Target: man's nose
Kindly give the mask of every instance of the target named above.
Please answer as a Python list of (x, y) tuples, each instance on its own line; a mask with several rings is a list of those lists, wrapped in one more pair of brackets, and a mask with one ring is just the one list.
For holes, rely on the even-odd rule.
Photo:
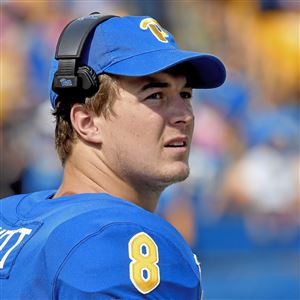
[(174, 125), (179, 126), (177, 125), (184, 126), (184, 127), (193, 123), (194, 121), (194, 116), (192, 106), (190, 102), (190, 99), (185, 99), (180, 96), (181, 95), (175, 95), (171, 102), (172, 103), (170, 109), (170, 122), (174, 127)]

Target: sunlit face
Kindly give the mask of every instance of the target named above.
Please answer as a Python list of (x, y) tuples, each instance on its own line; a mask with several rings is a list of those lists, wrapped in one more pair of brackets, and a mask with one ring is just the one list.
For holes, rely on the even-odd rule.
[(103, 119), (101, 124), (103, 141), (101, 148), (101, 158), (117, 176), (133, 185), (154, 189), (163, 188), (175, 182), (183, 180), (189, 175), (188, 159), (194, 124), (194, 118), (191, 103), (192, 89), (186, 86), (186, 76), (175, 76), (164, 72), (146, 77), (121, 77), (119, 95), (113, 106), (113, 112), (108, 119)]

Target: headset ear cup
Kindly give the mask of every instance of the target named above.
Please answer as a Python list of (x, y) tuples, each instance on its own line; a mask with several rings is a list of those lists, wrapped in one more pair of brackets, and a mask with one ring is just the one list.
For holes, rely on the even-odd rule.
[(81, 66), (78, 68), (77, 75), (81, 80), (81, 85), (82, 91), (85, 97), (90, 97), (92, 96), (98, 91), (99, 87), (99, 82), (98, 77), (94, 70), (91, 68), (87, 66)]

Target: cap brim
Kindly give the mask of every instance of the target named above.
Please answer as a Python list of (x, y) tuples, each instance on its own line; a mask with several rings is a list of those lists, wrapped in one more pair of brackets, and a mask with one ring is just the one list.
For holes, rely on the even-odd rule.
[(222, 62), (215, 56), (209, 54), (193, 52), (175, 49), (169, 49), (167, 50), (160, 50), (146, 53), (123, 60), (109, 66), (102, 71), (103, 72), (111, 74), (127, 76), (145, 76), (160, 72), (185, 62), (189, 62), (193, 70), (191, 75), (192, 79), (191, 82), (191, 88), (214, 88), (223, 84), (226, 78), (226, 69)]

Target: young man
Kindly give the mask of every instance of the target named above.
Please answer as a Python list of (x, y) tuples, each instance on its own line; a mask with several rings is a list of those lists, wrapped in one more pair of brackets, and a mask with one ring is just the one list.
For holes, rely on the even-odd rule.
[(178, 48), (171, 34), (163, 29), (155, 20), (149, 17), (108, 17), (103, 19), (98, 13), (84, 18), (79, 18), (66, 27), (60, 38), (50, 76), (50, 97), (56, 119), (56, 147), (64, 168), (63, 182), (57, 191), (46, 191), (10, 197), (1, 201), (0, 258), (1, 299), (143, 299), (200, 299), (202, 293), (199, 264), (182, 237), (171, 225), (153, 214), (162, 191), (171, 184), (185, 179), (189, 173), (188, 157), (192, 137), (194, 120), (191, 102), (192, 88), (212, 88), (221, 85), (225, 79), (225, 68), (219, 59), (211, 55), (185, 51)]

